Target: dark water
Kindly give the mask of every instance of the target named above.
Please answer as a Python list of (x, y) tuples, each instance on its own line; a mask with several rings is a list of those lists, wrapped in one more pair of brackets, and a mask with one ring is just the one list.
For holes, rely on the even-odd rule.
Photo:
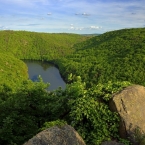
[(61, 77), (61, 76), (58, 69), (53, 65), (47, 62), (37, 61), (31, 61), (26, 60), (23, 62), (25, 62), (28, 68), (28, 70), (29, 78), (33, 81), (37, 81), (38, 76), (40, 75), (42, 78), (44, 82), (46, 82), (50, 83), (50, 85), (48, 89), (49, 91), (57, 89), (58, 87), (62, 87), (60, 88), (65, 89), (66, 85), (62, 78)]

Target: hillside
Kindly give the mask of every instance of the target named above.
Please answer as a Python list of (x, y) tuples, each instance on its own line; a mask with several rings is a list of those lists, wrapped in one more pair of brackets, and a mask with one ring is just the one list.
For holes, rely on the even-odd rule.
[(19, 81), (27, 80), (28, 78), (28, 71), (27, 67), (24, 62), (23, 62), (20, 60), (16, 58), (12, 55), (9, 53), (0, 53), (0, 85), (4, 85), (3, 84), (10, 86), (13, 86), (13, 88), (17, 86), (21, 82)]
[[(103, 141), (110, 140), (114, 140), (125, 143), (125, 145), (130, 145), (129, 141), (121, 139), (118, 134), (119, 121), (119, 117), (117, 113), (110, 110), (108, 104), (113, 94), (134, 83), (136, 84), (145, 85), (145, 28), (141, 28), (139, 29), (127, 29), (108, 32), (99, 36), (89, 37), (72, 34), (55, 34), (39, 33), (20, 31), (0, 31), (0, 83), (0, 144), (9, 145), (20, 145), (40, 131), (53, 125), (59, 124), (65, 121), (74, 127), (83, 138), (88, 145), (100, 145)], [(49, 85), (44, 83), (40, 77), (38, 82), (34, 82), (28, 80), (27, 67), (20, 59), (28, 59), (52, 61), (58, 66), (61, 73), (68, 83), (65, 90), (59, 89), (51, 92), (47, 92), (46, 89)]]
[(76, 43), (83, 41), (89, 38), (90, 37), (87, 37), (75, 34), (59, 33), (41, 33), (22, 31), (16, 31), (8, 30), (6, 31), (0, 31), (0, 48), (1, 52), (7, 52), (11, 53), (18, 58), (22, 59), (26, 59), (45, 60), (52, 60), (56, 59), (61, 58), (73, 52), (72, 46)]
[(65, 76), (68, 74), (72, 73), (75, 75), (80, 75), (87, 84), (91, 85), (99, 83), (104, 83), (110, 81), (129, 81), (133, 83), (145, 85), (145, 49), (145, 28), (141, 28), (137, 29), (127, 29), (109, 32), (106, 33), (99, 36), (93, 37), (89, 39), (82, 43), (76, 44), (73, 48), (77, 50), (74, 53), (59, 62), (60, 66), (61, 66), (60, 69), (61, 73)]

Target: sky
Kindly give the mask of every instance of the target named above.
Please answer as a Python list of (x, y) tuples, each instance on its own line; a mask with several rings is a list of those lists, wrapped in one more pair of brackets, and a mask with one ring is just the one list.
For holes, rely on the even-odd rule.
[(20, 30), (40, 32), (55, 33), (66, 33), (89, 34), (95, 34), (93, 33), (101, 34), (109, 31), (127, 28), (140, 28), (145, 27), (145, 0), (0, 0), (0, 30)]

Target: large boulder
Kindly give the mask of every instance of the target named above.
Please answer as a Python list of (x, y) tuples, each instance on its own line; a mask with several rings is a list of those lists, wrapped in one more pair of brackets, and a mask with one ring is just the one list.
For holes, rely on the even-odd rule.
[(74, 128), (68, 125), (65, 125), (61, 127), (56, 126), (49, 128), (39, 133), (23, 145), (85, 145), (85, 143), (81, 137), (79, 135), (74, 129)]
[(129, 138), (130, 141), (135, 145), (137, 145), (142, 135), (145, 131), (145, 87), (138, 85), (134, 85), (132, 86), (126, 87), (126, 88), (119, 92), (113, 95), (113, 97), (109, 103), (110, 109), (119, 113), (121, 119), (120, 124), (119, 133), (122, 138)]

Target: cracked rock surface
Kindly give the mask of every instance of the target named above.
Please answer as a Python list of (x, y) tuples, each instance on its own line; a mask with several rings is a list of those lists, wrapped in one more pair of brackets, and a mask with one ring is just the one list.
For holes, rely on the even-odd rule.
[(84, 141), (83, 140), (79, 135), (74, 129), (74, 128), (68, 125), (65, 125), (62, 127), (55, 126), (47, 129), (39, 133), (23, 145), (85, 145)]
[(134, 85), (132, 86), (126, 87), (126, 88), (119, 92), (115, 94), (114, 94), (112, 99), (109, 103), (110, 109), (119, 113), (121, 119), (120, 124), (119, 132), (121, 137), (126, 138), (128, 138), (129, 137), (131, 141), (134, 145), (138, 144), (136, 138), (133, 136), (136, 136), (135, 131), (136, 133), (136, 129), (139, 129), (141, 134), (143, 131), (145, 134), (145, 87), (138, 85)]

